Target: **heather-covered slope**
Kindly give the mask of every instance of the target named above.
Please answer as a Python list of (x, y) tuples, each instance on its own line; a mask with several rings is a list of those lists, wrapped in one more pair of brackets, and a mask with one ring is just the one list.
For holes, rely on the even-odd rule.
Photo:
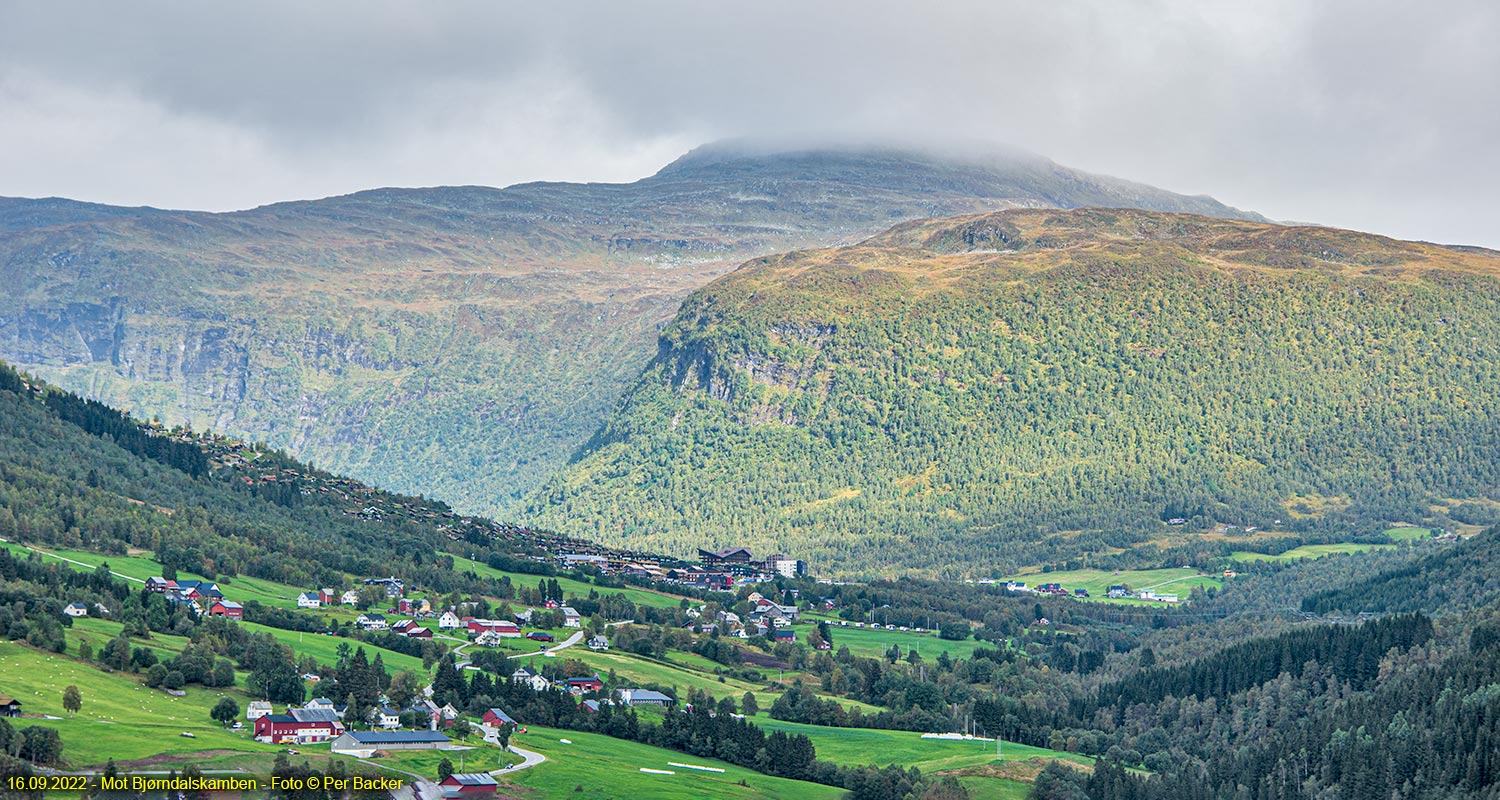
[(1500, 256), (1350, 232), (1145, 212), (1024, 210), (904, 224), (859, 245), (756, 259), (692, 296), (662, 336), (657, 355), (616, 413), (565, 470), (532, 498), (530, 521), (599, 540), (679, 551), (733, 543), (800, 553), (832, 572), (932, 568), (979, 574), (1121, 546), (1162, 534), (1169, 519), (1302, 526), (1429, 518), (1449, 498), (1500, 498)]

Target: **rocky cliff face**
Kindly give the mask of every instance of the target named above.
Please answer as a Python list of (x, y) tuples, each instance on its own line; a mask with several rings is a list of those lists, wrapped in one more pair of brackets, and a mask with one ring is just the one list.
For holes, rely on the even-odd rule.
[[(1139, 204), (1247, 216), (1215, 202), (1075, 172), (1032, 156), (943, 157), (895, 150), (769, 150), (723, 144), (695, 151), (652, 177), (627, 185), (537, 183), (502, 189), (475, 187), (375, 191), (225, 214), (115, 208), (57, 200), (0, 200), (0, 357), (67, 388), (149, 416), (265, 440), (305, 459), (391, 489), (439, 496), (463, 510), (504, 517), (588, 438), (655, 351), (657, 336), (688, 294), (753, 255), (858, 240), (902, 219), (1036, 205)], [(772, 384), (789, 380), (774, 363), (753, 370)]]

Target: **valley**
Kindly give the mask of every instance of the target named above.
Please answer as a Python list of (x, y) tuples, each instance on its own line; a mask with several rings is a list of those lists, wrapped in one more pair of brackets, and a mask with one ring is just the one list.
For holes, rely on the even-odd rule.
[[(1239, 706), (1270, 719), (1297, 709), (1317, 720), (1384, 719), (1393, 691), (1415, 697), (1401, 706), (1436, 727), (1473, 724), (1424, 686), (1466, 685), (1463, 703), (1485, 703), (1497, 596), (1485, 573), (1498, 531), (1461, 538), (1406, 524), (1354, 544), (1322, 545), (1297, 532), (1203, 535), (1199, 553), (1158, 537), (1134, 550), (1135, 567), (1029, 566), (1002, 579), (928, 580), (912, 574), (853, 583), (744, 573), (729, 591), (705, 590), (667, 577), (696, 566), (452, 512), (439, 503), (383, 492), (256, 445), (138, 422), (6, 369), (0, 371), (0, 697), (19, 715), (0, 719), (1, 768), (18, 775), (37, 769), (277, 776), (391, 775), (433, 789), (448, 772), (487, 772), (502, 796), (608, 797), (625, 788), (646, 797), (848, 797), (860, 800), (1019, 798), (1071, 784), (1093, 797), (1177, 800), (1181, 780), (1235, 781), (1217, 742), (1269, 753), (1294, 745), (1336, 759), (1339, 737), (1292, 742), (1276, 730), (1239, 727)], [(323, 732), (275, 742), (274, 720), (321, 714), (344, 707), (340, 728), (378, 739), (390, 730), (434, 736), (439, 748), (352, 753)], [(1200, 565), (1156, 568), (1147, 562), (1174, 551)], [(1107, 596), (1115, 584), (1159, 592), (1152, 598)], [(251, 703), (269, 701), (271, 717), (255, 718)], [(660, 564), (659, 578), (634, 574), (642, 564)], [(1369, 770), (1341, 780), (1390, 780)]]

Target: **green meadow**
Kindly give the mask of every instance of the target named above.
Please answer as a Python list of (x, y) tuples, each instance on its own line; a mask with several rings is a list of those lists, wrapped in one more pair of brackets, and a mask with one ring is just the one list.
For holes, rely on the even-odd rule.
[[(135, 675), (108, 672), (70, 657), (39, 651), (11, 642), (0, 642), (0, 691), (22, 701), (24, 713), (48, 715), (59, 719), (18, 720), (22, 726), (37, 724), (57, 728), (64, 742), (64, 758), (74, 768), (102, 764), (112, 758), (119, 761), (176, 753), (225, 750), (274, 752), (277, 748), (253, 742), (248, 729), (237, 732), (227, 730), (209, 717), (209, 711), (222, 695), (230, 695), (243, 709), (249, 698), (239, 691), (189, 688), (181, 699), (143, 686)], [(70, 719), (62, 707), (62, 691), (69, 685), (77, 685), (82, 697), (82, 709)]]
[[(504, 784), (525, 788), (527, 798), (593, 800), (636, 797), (657, 800), (700, 800), (706, 798), (737, 800), (833, 800), (846, 794), (839, 788), (767, 776), (734, 765), (595, 734), (530, 726), (528, 733), (514, 737), (517, 746), (543, 754), (549, 761), (511, 776), (502, 775), (497, 778)], [(724, 769), (723, 774), (669, 766), (670, 761)], [(639, 772), (643, 768), (674, 771), (674, 775), (658, 775)]]
[[(954, 658), (968, 658), (976, 648), (991, 646), (986, 643), (971, 638), (963, 640), (943, 640), (934, 633), (917, 633), (868, 628), (841, 627), (835, 622), (829, 622), (834, 650), (847, 646), (854, 655), (869, 657), (882, 657), (893, 644), (899, 646), (903, 654), (914, 649), (926, 660), (934, 659), (944, 651)], [(804, 630), (799, 626), (797, 630)]]
[[(813, 742), (819, 759), (842, 765), (876, 764), (882, 766), (889, 764), (918, 767), (924, 774), (982, 766), (996, 762), (996, 743), (992, 741), (923, 739), (918, 732), (815, 726), (770, 719), (764, 712), (754, 719), (754, 723), (765, 730), (807, 735)], [(1002, 761), (1025, 761), (1037, 758), (1063, 760), (1091, 766), (1092, 759), (1069, 753), (1009, 742), (1001, 745)]]
[(478, 575), (495, 578), (509, 578), (513, 586), (535, 587), (539, 580), (556, 580), (566, 596), (587, 596), (592, 590), (603, 594), (623, 594), (636, 605), (663, 608), (676, 608), (684, 598), (637, 587), (604, 587), (562, 576), (547, 578), (543, 576), (497, 570), (483, 563), (455, 554), (450, 554), (454, 560), (454, 570), (461, 573), (471, 571)]
[(1248, 562), (1262, 561), (1285, 562), (1307, 558), (1318, 558), (1329, 555), (1358, 553), (1395, 547), (1391, 544), (1339, 543), (1341, 544), (1326, 544), (1304, 545), (1280, 554), (1274, 555), (1246, 552), (1234, 552), (1231, 557), (1237, 561)]
[[(1194, 569), (1185, 567), (1147, 570), (1110, 570), (1087, 569), (1044, 572), (1036, 571), (1010, 576), (1003, 580), (1024, 581), (1030, 587), (1055, 582), (1071, 593), (1073, 589), (1082, 588), (1090, 592), (1090, 599), (1108, 602), (1127, 602), (1123, 600), (1110, 601), (1105, 595), (1111, 585), (1125, 585), (1136, 591), (1151, 589), (1167, 594), (1175, 594), (1184, 600), (1194, 587), (1210, 588), (1222, 586), (1222, 578), (1217, 575), (1204, 575)], [(1135, 600), (1135, 603), (1150, 602)]]

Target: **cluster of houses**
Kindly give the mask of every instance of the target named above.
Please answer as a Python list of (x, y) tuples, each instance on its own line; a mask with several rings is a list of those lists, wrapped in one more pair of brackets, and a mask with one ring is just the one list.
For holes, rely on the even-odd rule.
[[(583, 677), (575, 677), (552, 680), (524, 665), (511, 674), (512, 682), (526, 686), (534, 691), (540, 692), (552, 690), (566, 692), (575, 696), (602, 691), (604, 687), (603, 681), (597, 674)], [(648, 706), (671, 707), (675, 701), (669, 696), (653, 690), (626, 688), (616, 690), (613, 698), (603, 701), (608, 704), (618, 704), (626, 706)], [(581, 702), (588, 710), (597, 711), (601, 701), (590, 699)], [(509, 718), (499, 711), (499, 719), (509, 722)], [(491, 724), (500, 724), (491, 720), (488, 712), (484, 719)], [(498, 712), (497, 708), (490, 712)]]
[(1107, 597), (1112, 599), (1133, 598), (1149, 601), (1169, 603), (1177, 603), (1181, 601), (1178, 594), (1158, 593), (1149, 589), (1145, 589), (1133, 592), (1128, 588), (1122, 585), (1112, 585), (1107, 592)]
[(227, 600), (215, 582), (207, 581), (169, 579), (159, 576), (146, 579), (145, 586), (147, 590), (163, 595), (169, 604), (176, 606), (188, 606), (195, 614), (225, 617), (232, 619), (243, 619), (244, 609), (240, 603)]
[(778, 642), (796, 640), (795, 633), (789, 628), (800, 619), (800, 610), (794, 605), (783, 605), (766, 598), (758, 592), (753, 592), (746, 598), (753, 608), (743, 619), (739, 614), (726, 610), (720, 610), (712, 618), (704, 619), (702, 608), (689, 608), (686, 613), (690, 620), (686, 626), (700, 633), (712, 634), (716, 632), (745, 639), (755, 636), (764, 636)]
[[(252, 724), (255, 739), (264, 743), (277, 744), (289, 743), (304, 744), (334, 740), (348, 732), (345, 723), (347, 706), (325, 698), (317, 698), (300, 707), (290, 707), (283, 713), (274, 713), (270, 702), (253, 701), (247, 706), (246, 717)], [(434, 732), (451, 727), (460, 714), (451, 704), (439, 706), (428, 699), (424, 699), (403, 710), (384, 704), (370, 708), (364, 722), (375, 731), (395, 731), (401, 729), (401, 717), (405, 714), (414, 714), (429, 721), (426, 730)]]

